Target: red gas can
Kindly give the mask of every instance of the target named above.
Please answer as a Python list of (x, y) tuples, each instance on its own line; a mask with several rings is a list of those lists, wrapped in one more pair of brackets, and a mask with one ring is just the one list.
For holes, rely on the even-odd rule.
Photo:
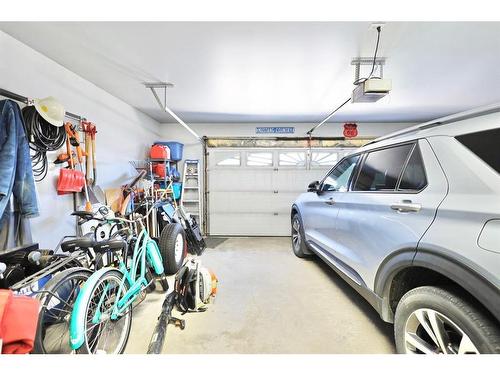
[(150, 157), (153, 159), (170, 159), (170, 151), (168, 147), (167, 146), (159, 145), (152, 145), (150, 151)]

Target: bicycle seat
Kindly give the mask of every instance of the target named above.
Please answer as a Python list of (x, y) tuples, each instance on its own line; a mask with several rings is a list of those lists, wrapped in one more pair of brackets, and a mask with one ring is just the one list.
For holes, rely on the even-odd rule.
[(93, 247), (94, 247), (95, 243), (91, 238), (87, 237), (77, 237), (79, 238), (70, 239), (65, 241), (61, 243), (60, 247), (63, 252), (73, 252), (80, 249), (87, 249)]
[(106, 240), (97, 242), (93, 247), (94, 251), (98, 252), (103, 253), (110, 251), (116, 251), (124, 249), (126, 245), (126, 243), (123, 239), (119, 238), (113, 238)]
[(83, 220), (87, 221), (90, 220), (94, 219), (94, 215), (92, 213), (85, 211), (75, 211), (71, 213), (72, 216), (76, 216)]

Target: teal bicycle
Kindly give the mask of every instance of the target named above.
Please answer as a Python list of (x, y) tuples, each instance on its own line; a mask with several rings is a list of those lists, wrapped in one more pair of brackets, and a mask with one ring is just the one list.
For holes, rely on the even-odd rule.
[[(70, 322), (70, 347), (78, 353), (87, 354), (121, 354), (125, 349), (130, 331), (132, 320), (132, 311), (134, 304), (140, 297), (151, 281), (148, 281), (147, 274), (148, 267), (151, 267), (155, 274), (162, 275), (164, 271), (164, 266), (160, 250), (155, 240), (151, 238), (143, 222), (143, 216), (137, 216), (131, 220), (125, 219), (119, 219), (129, 226), (130, 234), (127, 240), (119, 239), (113, 247), (118, 250), (125, 247), (124, 256), (119, 263), (119, 267), (106, 267), (92, 274), (80, 292), (74, 305)], [(128, 248), (133, 248), (130, 264), (128, 264)], [(185, 237), (182, 235), (182, 242), (179, 246), (185, 246)], [(139, 232), (136, 238), (133, 234)]]

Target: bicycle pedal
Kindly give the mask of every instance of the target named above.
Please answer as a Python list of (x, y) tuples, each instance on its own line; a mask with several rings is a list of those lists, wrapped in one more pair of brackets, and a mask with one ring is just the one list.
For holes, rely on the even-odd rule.
[(169, 323), (174, 325), (176, 327), (180, 328), (182, 330), (186, 329), (185, 328), (185, 320), (172, 317), (171, 316)]

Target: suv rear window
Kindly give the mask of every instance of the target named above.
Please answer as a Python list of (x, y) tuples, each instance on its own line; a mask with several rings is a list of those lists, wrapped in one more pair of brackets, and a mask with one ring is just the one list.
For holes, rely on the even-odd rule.
[(422, 158), (418, 145), (415, 145), (402, 177), (399, 185), (398, 190), (409, 191), (407, 190), (415, 191), (419, 191), (423, 189), (427, 184), (426, 176)]
[(395, 190), (398, 180), (409, 153), (414, 144), (406, 144), (400, 146), (369, 152), (362, 166), (354, 188), (355, 191), (386, 191)]
[(500, 128), (489, 130), (457, 136), (456, 139), (480, 158), (491, 167), (500, 173)]

